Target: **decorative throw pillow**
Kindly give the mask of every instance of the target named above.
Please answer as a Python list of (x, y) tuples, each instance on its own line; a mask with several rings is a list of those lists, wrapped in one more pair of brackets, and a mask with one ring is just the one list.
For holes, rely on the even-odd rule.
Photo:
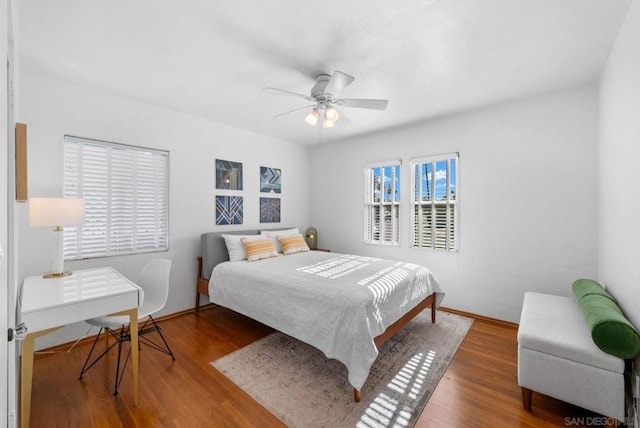
[(616, 303), (606, 296), (591, 294), (583, 297), (578, 303), (595, 344), (603, 351), (623, 359), (632, 359), (640, 354), (640, 334), (631, 323), (624, 315)]
[(269, 238), (252, 239), (242, 238), (241, 241), (244, 247), (246, 253), (247, 259), (250, 262), (273, 257), (276, 257), (278, 254), (272, 240)]
[(292, 229), (278, 230), (271, 230), (261, 231), (259, 235), (272, 238), (278, 252), (281, 253), (283, 252), (282, 248), (277, 238), (279, 236), (284, 236), (295, 235), (300, 233), (298, 228), (290, 228)]
[(573, 283), (572, 288), (578, 305), (590, 330), (593, 342), (603, 351), (623, 359), (633, 359), (640, 353), (640, 333), (625, 316), (613, 297), (596, 281), (589, 279), (579, 279)]
[(577, 302), (579, 303), (585, 296), (593, 295), (597, 295), (604, 296), (608, 298), (614, 302), (616, 301), (599, 283), (593, 280), (589, 279), (577, 279), (572, 285), (572, 289)]
[(277, 238), (283, 250), (284, 255), (289, 255), (302, 252), (306, 252), (310, 251), (309, 247), (301, 234), (292, 235), (278, 236)]
[(222, 234), (221, 236), (224, 238), (226, 247), (229, 255), (229, 260), (232, 262), (247, 260), (247, 256), (243, 245), (240, 239), (259, 239), (262, 237), (258, 234), (254, 235), (244, 235)]

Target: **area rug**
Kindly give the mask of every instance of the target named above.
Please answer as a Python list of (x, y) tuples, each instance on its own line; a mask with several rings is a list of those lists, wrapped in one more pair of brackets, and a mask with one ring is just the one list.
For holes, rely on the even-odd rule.
[(413, 426), (474, 320), (459, 315), (438, 311), (436, 324), (431, 324), (430, 311), (426, 309), (383, 345), (362, 390), (361, 403), (354, 402), (352, 386), (348, 383), (346, 367), (336, 360), (326, 358), (322, 352), (313, 347), (281, 333), (277, 332), (212, 362), (213, 366), (224, 374), (289, 427), (408, 427)]

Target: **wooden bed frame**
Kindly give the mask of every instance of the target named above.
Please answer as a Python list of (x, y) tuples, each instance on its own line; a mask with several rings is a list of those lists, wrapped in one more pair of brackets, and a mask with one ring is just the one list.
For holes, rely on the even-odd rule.
[[(381, 334), (373, 339), (377, 349), (397, 332), (426, 308), (431, 306), (431, 319), (432, 323), (436, 323), (436, 316), (435, 293), (428, 296), (411, 310), (391, 325)], [(202, 257), (197, 257), (198, 271), (196, 285), (196, 293), (195, 310), (199, 312), (200, 306), (200, 298), (201, 294), (208, 296), (208, 290), (209, 280), (202, 277)], [(354, 387), (354, 398), (356, 402), (360, 402), (361, 398), (361, 391)]]
[(209, 280), (202, 277), (202, 257), (198, 256), (197, 259), (197, 272), (196, 289), (195, 306), (195, 310), (199, 312), (200, 306), (200, 299), (201, 295), (209, 296), (208, 290)]

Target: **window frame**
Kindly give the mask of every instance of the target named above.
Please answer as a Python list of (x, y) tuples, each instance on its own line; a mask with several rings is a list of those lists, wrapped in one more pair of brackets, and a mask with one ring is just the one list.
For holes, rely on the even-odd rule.
[[(64, 261), (71, 261), (169, 251), (170, 222), (170, 151), (73, 136), (65, 134), (63, 142), (63, 196), (85, 199), (85, 224), (75, 227), (64, 227)], [(91, 154), (84, 153), (86, 146), (91, 146), (93, 151), (104, 151), (102, 160), (106, 162), (98, 172), (96, 167), (88, 175), (86, 169), (92, 163)], [(104, 180), (104, 188), (98, 189), (84, 182), (89, 178), (99, 176)], [(123, 173), (126, 184), (127, 173), (134, 178), (130, 189), (123, 185), (123, 175), (119, 177), (122, 190), (118, 190), (116, 176)], [(131, 231), (130, 243), (122, 238), (127, 232), (127, 226)], [(117, 170), (126, 171), (129, 165), (133, 165), (133, 171), (122, 173)], [(71, 153), (71, 145), (77, 147), (78, 154)], [(133, 200), (125, 200), (123, 194), (132, 195)], [(96, 211), (103, 211), (103, 217)], [(96, 220), (92, 225), (92, 215)], [(121, 231), (120, 238), (116, 231)], [(99, 205), (104, 208), (95, 208)]]
[[(365, 164), (364, 171), (364, 214), (363, 241), (367, 244), (395, 246), (401, 246), (401, 226), (402, 220), (401, 211), (401, 185), (402, 161), (398, 159), (388, 161), (378, 162)], [(382, 183), (380, 183), (380, 201), (375, 201), (375, 192), (373, 179), (373, 170), (378, 168), (384, 171), (385, 168), (395, 168), (392, 172), (392, 182), (391, 189), (398, 189), (392, 193), (391, 201), (384, 201)], [(378, 231), (378, 239), (374, 239), (375, 234), (373, 230), (375, 223), (371, 221), (373, 215), (372, 211), (375, 207), (379, 207), (380, 227), (383, 231)], [(391, 214), (391, 219), (387, 221), (382, 220), (384, 208), (388, 207)], [(382, 239), (386, 232), (391, 234), (391, 239)]]
[[(410, 210), (410, 248), (417, 248), (448, 252), (460, 252), (460, 182), (459, 178), (460, 172), (460, 160), (459, 151), (438, 155), (413, 158), (409, 160), (411, 185)], [(432, 178), (430, 184), (432, 197), (428, 200), (416, 200), (416, 194), (421, 193), (421, 189), (416, 189), (416, 165), (431, 164), (431, 174)], [(444, 200), (436, 200), (436, 194), (435, 190), (436, 182), (433, 177), (437, 172), (436, 164), (446, 161), (446, 187)], [(421, 208), (429, 205), (431, 212), (431, 222), (429, 235), (431, 241), (430, 245), (425, 245), (421, 237), (416, 239), (418, 233), (423, 236), (422, 228), (417, 232), (417, 225), (423, 221)], [(444, 248), (438, 246), (437, 228), (438, 224), (437, 206), (444, 206), (446, 212), (445, 217)], [(454, 188), (455, 198), (451, 198), (451, 176), (455, 179)], [(451, 175), (451, 161), (455, 161), (455, 173)], [(420, 178), (420, 185), (424, 181)], [(453, 214), (450, 213), (453, 206)]]

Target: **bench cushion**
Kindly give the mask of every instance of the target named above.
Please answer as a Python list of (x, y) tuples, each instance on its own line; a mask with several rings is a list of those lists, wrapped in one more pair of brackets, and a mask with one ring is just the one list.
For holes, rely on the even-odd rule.
[(594, 344), (589, 330), (574, 298), (530, 292), (525, 294), (518, 333), (518, 342), (520, 346), (580, 363), (619, 373), (624, 373), (624, 361), (601, 350)]

